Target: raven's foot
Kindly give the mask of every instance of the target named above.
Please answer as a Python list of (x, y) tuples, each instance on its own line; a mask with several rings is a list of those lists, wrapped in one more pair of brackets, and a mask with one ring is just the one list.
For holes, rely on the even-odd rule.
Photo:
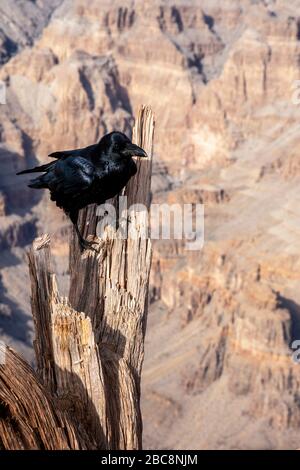
[(92, 245), (95, 245), (95, 242), (86, 240), (86, 239), (81, 238), (83, 239), (78, 240), (80, 241), (79, 242), (81, 253), (86, 250), (91, 250), (97, 252), (99, 251)]

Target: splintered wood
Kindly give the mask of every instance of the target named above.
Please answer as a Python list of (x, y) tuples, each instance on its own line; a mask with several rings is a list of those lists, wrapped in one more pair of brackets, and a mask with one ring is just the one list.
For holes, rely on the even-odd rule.
[[(53, 425), (53, 437), (47, 441), (47, 448), (140, 449), (142, 445), (142, 424), (140, 408), (140, 385), (148, 304), (148, 288), (151, 260), (151, 243), (148, 234), (148, 211), (150, 204), (150, 192), (154, 121), (151, 108), (143, 106), (140, 110), (133, 132), (133, 141), (145, 149), (149, 157), (137, 160), (138, 172), (129, 182), (122, 195), (127, 198), (129, 231), (135, 236), (123, 238), (118, 235), (118, 227), (106, 227), (100, 239), (96, 237), (96, 206), (91, 206), (81, 211), (80, 219), (84, 236), (93, 237), (97, 251), (89, 250), (81, 254), (73, 232), (70, 250), (70, 290), (68, 299), (60, 297), (51, 265), (50, 238), (46, 235), (36, 239), (28, 256), (32, 295), (31, 299), (36, 335), (34, 342), (38, 373), (41, 384), (32, 380), (31, 388), (39, 390), (47, 404), (46, 408), (37, 410), (35, 401), (26, 403), (26, 409), (29, 416), (36, 414), (36, 428), (43, 428), (54, 412), (56, 421)], [(13, 440), (9, 440), (1, 419), (0, 445), (6, 435), (4, 448), (36, 448), (38, 444), (26, 437), (21, 447)], [(112, 202), (118, 214), (119, 204), (117, 198)], [(4, 401), (12, 414), (13, 403)], [(21, 359), (15, 359), (19, 363), (23, 366)]]

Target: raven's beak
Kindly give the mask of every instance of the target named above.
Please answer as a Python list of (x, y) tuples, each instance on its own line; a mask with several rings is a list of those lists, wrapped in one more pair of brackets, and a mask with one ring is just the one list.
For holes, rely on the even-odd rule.
[(126, 146), (126, 152), (130, 153), (131, 156), (144, 157), (148, 157), (147, 153), (140, 147), (132, 143), (128, 143)]

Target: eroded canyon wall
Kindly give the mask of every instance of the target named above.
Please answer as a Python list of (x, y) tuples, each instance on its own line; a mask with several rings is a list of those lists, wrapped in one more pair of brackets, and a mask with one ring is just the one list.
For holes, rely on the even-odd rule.
[[(153, 185), (154, 202), (204, 203), (205, 207), (205, 242), (202, 251), (187, 251), (178, 240), (154, 242), (150, 311), (143, 385), (143, 406), (146, 447), (179, 448), (299, 448), (300, 430), (299, 380), (300, 366), (292, 361), (291, 341), (300, 339), (299, 184), (300, 180), (299, 137), (300, 108), (295, 99), (295, 85), (299, 79), (300, 35), (300, 2), (246, 0), (127, 1), (65, 0), (61, 2), (43, 2), (39, 12), (26, 10), (16, 1), (16, 7), (27, 19), (23, 31), (7, 26), (13, 20), (1, 15), (1, 78), (7, 86), (7, 105), (0, 105), (0, 189), (1, 302), (0, 307), (0, 325), (2, 337), (31, 358), (32, 327), (30, 316), (28, 283), (24, 248), (38, 232), (49, 231), (52, 235), (61, 284), (67, 285), (68, 222), (44, 195), (26, 189), (24, 179), (15, 179), (15, 172), (32, 163), (47, 161), (47, 154), (54, 150), (88, 145), (110, 130), (119, 129), (128, 133), (140, 103), (151, 104), (157, 120)], [(8, 47), (10, 39), (17, 47)]]

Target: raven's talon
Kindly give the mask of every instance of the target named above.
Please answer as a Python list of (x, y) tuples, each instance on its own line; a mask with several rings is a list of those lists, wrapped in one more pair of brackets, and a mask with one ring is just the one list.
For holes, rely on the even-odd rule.
[(82, 254), (85, 250), (91, 250), (97, 252), (99, 251), (93, 246), (96, 243), (91, 241), (90, 241), (83, 239), (84, 240), (80, 240), (79, 243), (81, 251)]

